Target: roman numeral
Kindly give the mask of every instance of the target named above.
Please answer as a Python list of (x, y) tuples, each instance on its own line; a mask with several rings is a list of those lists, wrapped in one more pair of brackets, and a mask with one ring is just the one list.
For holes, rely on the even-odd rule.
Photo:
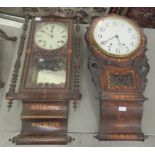
[(100, 29), (101, 32), (104, 32), (105, 30), (104, 26), (103, 28), (102, 26)]
[(116, 53), (120, 53), (120, 49), (118, 47), (116, 50)]
[(113, 22), (113, 26), (117, 26), (117, 22)]
[(56, 42), (58, 43), (64, 43), (64, 41), (62, 40), (58, 41)]
[(109, 51), (111, 51), (111, 47), (109, 45)]
[(133, 42), (130, 43), (133, 47), (134, 43)]
[(66, 38), (66, 36), (62, 36), (62, 38)]
[(41, 41), (43, 40), (38, 40), (39, 43), (43, 42)]
[(100, 44), (103, 45), (106, 43), (103, 41), (101, 41)]
[(128, 28), (128, 32), (131, 33), (131, 28)]
[(132, 34), (131, 37), (131, 39), (135, 40), (135, 35)]
[(109, 24), (107, 22), (105, 26), (108, 27), (109, 27)]
[(102, 34), (98, 34), (98, 38), (102, 39), (100, 38), (102, 38)]

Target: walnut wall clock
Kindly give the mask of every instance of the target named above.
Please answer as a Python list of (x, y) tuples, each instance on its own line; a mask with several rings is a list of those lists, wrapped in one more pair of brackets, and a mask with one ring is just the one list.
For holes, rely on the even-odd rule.
[[(72, 141), (72, 137), (68, 136), (67, 133), (68, 105), (68, 101), (74, 99), (74, 104), (79, 98), (79, 76), (78, 71), (79, 64), (72, 62), (74, 56), (74, 60), (76, 60), (75, 54), (80, 54), (79, 42), (79, 30), (78, 17), (77, 20), (77, 33), (73, 33), (73, 18), (49, 17), (31, 17), (31, 28), (29, 36), (24, 65), (22, 72), (21, 83), (18, 92), (15, 92), (16, 83), (18, 74), (18, 71), (20, 67), (20, 59), (22, 54), (26, 33), (29, 17), (27, 16), (24, 24), (23, 31), (21, 38), (18, 55), (15, 65), (11, 83), (9, 91), (6, 96), (9, 101), (9, 109), (12, 105), (12, 100), (15, 99), (22, 100), (23, 108), (21, 117), (22, 121), (22, 129), (21, 134), (14, 138), (13, 141), (17, 144), (66, 144)], [(76, 38), (77, 47), (73, 48), (73, 38)], [(72, 69), (76, 66), (76, 70)], [(74, 84), (74, 91), (72, 88)]]
[(134, 21), (122, 16), (111, 14), (110, 15), (97, 18), (93, 20), (91, 26), (89, 27), (85, 36), (88, 46), (90, 49), (88, 64), (89, 70), (91, 71), (93, 79), (95, 85), (99, 91), (101, 109), (100, 110), (100, 130), (99, 135), (95, 136), (100, 140), (144, 140), (144, 135), (141, 130), (141, 122), (143, 110), (143, 103), (146, 99), (143, 95), (144, 90), (147, 82), (146, 76), (149, 70), (149, 66), (147, 62), (148, 61), (145, 55), (146, 45), (146, 38), (142, 30)]

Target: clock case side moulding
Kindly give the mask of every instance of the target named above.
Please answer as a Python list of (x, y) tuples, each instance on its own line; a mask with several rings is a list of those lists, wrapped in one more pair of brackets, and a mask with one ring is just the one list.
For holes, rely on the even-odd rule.
[[(149, 66), (147, 57), (145, 55), (146, 47), (145, 49), (146, 43), (146, 38), (142, 30), (140, 28), (139, 30), (142, 38), (140, 46), (137, 48), (137, 52), (133, 52), (132, 54), (125, 57), (115, 57), (111, 55), (108, 55), (101, 50), (101, 53), (99, 48), (95, 46), (92, 37), (92, 30), (97, 22), (101, 19), (105, 17), (116, 16), (118, 15), (113, 14), (111, 15), (105, 16), (95, 19), (92, 23), (87, 32), (85, 36), (86, 41), (90, 50), (88, 61), (88, 67), (92, 75), (92, 80), (99, 93), (100, 105), (100, 134), (94, 137), (100, 140), (144, 140), (145, 137), (141, 131), (141, 122), (143, 110), (143, 103), (146, 99), (142, 94), (145, 89), (147, 81), (146, 76), (149, 71)], [(131, 79), (134, 81), (133, 86), (129, 85), (121, 86), (122, 82), (125, 82), (125, 84), (132, 82), (128, 77), (128, 72), (131, 71), (132, 73)], [(113, 78), (113, 81), (109, 79), (108, 73), (114, 74), (117, 78)], [(127, 111), (119, 111), (119, 107), (126, 107)], [(133, 23), (137, 26), (135, 22), (125, 17), (120, 17), (128, 20)], [(112, 89), (108, 85), (115, 85), (118, 87), (112, 87)]]

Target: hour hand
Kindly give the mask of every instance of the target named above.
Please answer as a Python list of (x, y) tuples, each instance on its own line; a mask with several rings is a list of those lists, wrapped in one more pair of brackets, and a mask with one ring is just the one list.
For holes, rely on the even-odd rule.
[(41, 32), (45, 33), (50, 36), (52, 36), (50, 34), (45, 31), (41, 30)]
[(45, 31), (42, 30), (41, 32), (45, 33), (52, 38), (53, 38), (53, 34), (50, 34)]
[(118, 35), (115, 35), (116, 39), (117, 38), (119, 45), (122, 45), (122, 43), (121, 43), (119, 38)]

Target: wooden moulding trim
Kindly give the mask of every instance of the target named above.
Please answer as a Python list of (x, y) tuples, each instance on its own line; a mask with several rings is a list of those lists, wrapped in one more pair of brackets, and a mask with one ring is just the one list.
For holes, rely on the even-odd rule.
[(103, 92), (101, 98), (101, 100), (118, 101), (135, 101), (144, 102), (145, 100), (145, 99), (144, 95), (143, 95), (139, 93), (130, 92), (132, 93), (128, 92), (130, 91), (126, 92), (117, 92), (119, 91), (114, 92), (108, 91), (110, 92)]
[(38, 134), (40, 135), (36, 134), (27, 134), (19, 135), (13, 139), (13, 142), (17, 144), (18, 145), (31, 145), (40, 144), (44, 145), (45, 143), (45, 145), (50, 144), (64, 145), (70, 143), (73, 139), (65, 133), (61, 133), (63, 134)]
[(22, 99), (24, 102), (24, 100), (26, 101), (30, 100), (28, 101), (34, 100), (39, 101), (37, 100), (42, 101), (46, 101), (50, 100), (48, 101), (53, 100), (58, 101), (69, 100), (70, 98), (69, 94), (65, 93), (67, 94), (63, 93), (65, 94), (61, 93), (49, 93), (51, 92), (47, 93), (40, 93), (42, 92), (38, 93), (40, 92), (36, 93), (29, 92), (27, 93), (20, 93), (15, 95), (15, 99)]
[(114, 133), (104, 133), (106, 134), (101, 134), (96, 136), (96, 138), (100, 140), (101, 141), (144, 141), (145, 137), (143, 133), (131, 133), (133, 134), (128, 133), (124, 134)]
[(32, 115), (25, 115), (20, 117), (22, 118), (20, 119), (45, 119), (58, 118), (67, 118), (67, 115), (50, 115), (52, 116), (41, 115), (35, 116), (37, 115), (32, 116), (34, 115), (30, 116)]

